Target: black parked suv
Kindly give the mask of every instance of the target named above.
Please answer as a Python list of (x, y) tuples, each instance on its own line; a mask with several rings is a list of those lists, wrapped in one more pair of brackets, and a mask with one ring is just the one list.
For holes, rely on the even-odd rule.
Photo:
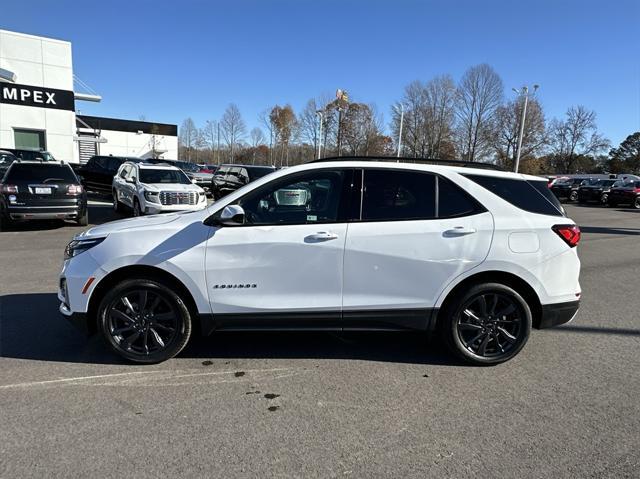
[(107, 194), (111, 194), (113, 178), (122, 164), (127, 161), (137, 162), (146, 161), (139, 158), (133, 157), (105, 156), (92, 156), (87, 163), (81, 166), (76, 170), (86, 190)]
[(27, 162), (19, 160), (12, 163), (0, 182), (0, 228), (9, 227), (14, 220), (55, 219), (72, 220), (82, 226), (86, 226), (88, 222), (87, 201), (86, 192), (69, 164), (54, 161), (40, 162)]
[(217, 170), (213, 176), (210, 188), (214, 201), (226, 195), (255, 180), (275, 171), (276, 167), (268, 166), (240, 165), (229, 164), (223, 164)]
[(578, 189), (578, 202), (582, 204), (589, 202), (598, 202), (604, 205), (607, 205), (608, 201), (609, 192), (611, 188), (616, 182), (621, 183), (619, 180), (613, 179), (606, 179), (602, 180), (599, 180), (593, 183), (580, 186)]
[(582, 185), (590, 184), (592, 180), (587, 177), (577, 177), (573, 178), (569, 178), (565, 180), (554, 183), (550, 189), (559, 200), (578, 201), (578, 188)]

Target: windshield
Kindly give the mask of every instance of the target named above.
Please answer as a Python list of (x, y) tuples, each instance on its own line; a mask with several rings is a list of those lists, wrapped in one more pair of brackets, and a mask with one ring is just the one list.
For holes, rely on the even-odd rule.
[(6, 180), (8, 182), (23, 182), (23, 181), (35, 183), (69, 183), (76, 184), (77, 180), (71, 168), (67, 165), (35, 164), (22, 164), (16, 163), (11, 167)]
[(176, 161), (172, 163), (179, 168), (186, 172), (198, 172), (201, 168), (197, 165), (192, 163), (180, 161)]
[(153, 184), (157, 184), (161, 183), (166, 184), (191, 184), (191, 182), (187, 176), (183, 172), (178, 170), (162, 169), (148, 169), (140, 169), (140, 176), (139, 181), (142, 183)]

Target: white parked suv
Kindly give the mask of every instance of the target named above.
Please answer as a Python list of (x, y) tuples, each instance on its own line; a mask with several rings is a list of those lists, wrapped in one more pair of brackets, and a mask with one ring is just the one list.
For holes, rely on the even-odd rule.
[(112, 186), (113, 206), (115, 211), (121, 212), (124, 206), (129, 207), (135, 216), (167, 212), (200, 210), (206, 207), (206, 195), (203, 189), (192, 182), (182, 170), (172, 165), (160, 163), (126, 162), (121, 165), (113, 179)]
[(546, 179), (488, 169), (352, 158), (314, 162), (278, 171), (237, 190), (201, 211), (128, 219), (94, 227), (77, 236), (66, 248), (59, 289), (60, 312), (87, 330), (100, 333), (115, 352), (134, 362), (155, 363), (175, 356), (183, 349), (193, 332), (204, 334), (226, 330), (394, 330), (438, 332), (455, 354), (474, 364), (496, 364), (514, 357), (526, 343), (532, 327), (545, 328), (570, 321), (578, 310), (581, 291), (578, 279), (580, 266), (576, 248), (581, 232), (548, 189)]

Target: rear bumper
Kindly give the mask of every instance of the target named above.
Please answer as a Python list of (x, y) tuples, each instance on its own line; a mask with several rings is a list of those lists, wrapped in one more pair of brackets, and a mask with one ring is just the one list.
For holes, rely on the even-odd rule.
[(8, 216), (12, 219), (76, 219), (82, 216), (86, 208), (84, 205), (74, 205), (72, 206), (39, 206), (35, 207), (19, 206), (20, 207), (10, 206), (7, 209)]
[(570, 322), (576, 315), (580, 305), (580, 300), (576, 301), (566, 302), (544, 305), (542, 305), (542, 312), (539, 324), (535, 327), (539, 329), (549, 328)]

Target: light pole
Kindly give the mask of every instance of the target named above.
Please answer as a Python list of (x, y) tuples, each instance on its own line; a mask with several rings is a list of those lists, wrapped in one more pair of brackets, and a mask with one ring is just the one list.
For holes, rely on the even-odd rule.
[(318, 145), (318, 149), (317, 158), (320, 159), (321, 157), (322, 138), (323, 120), (323, 111), (321, 110), (316, 110), (316, 115), (320, 118), (319, 127)]
[[(404, 107), (403, 103), (400, 103), (400, 122), (398, 138), (397, 157), (400, 157), (400, 154), (402, 146), (402, 139), (403, 125), (404, 111)], [(397, 106), (394, 106), (394, 108), (397, 112)]]
[[(520, 90), (513, 88), (512, 90), (517, 94), (524, 97), (523, 111), (521, 116), (521, 120), (518, 138), (518, 143), (517, 148), (516, 159), (514, 167), (514, 172), (518, 172), (521, 154), (522, 143), (523, 139), (524, 129), (527, 108), (529, 96), (529, 90), (527, 86), (523, 86)], [(539, 87), (536, 83), (533, 87), (533, 95)]]

